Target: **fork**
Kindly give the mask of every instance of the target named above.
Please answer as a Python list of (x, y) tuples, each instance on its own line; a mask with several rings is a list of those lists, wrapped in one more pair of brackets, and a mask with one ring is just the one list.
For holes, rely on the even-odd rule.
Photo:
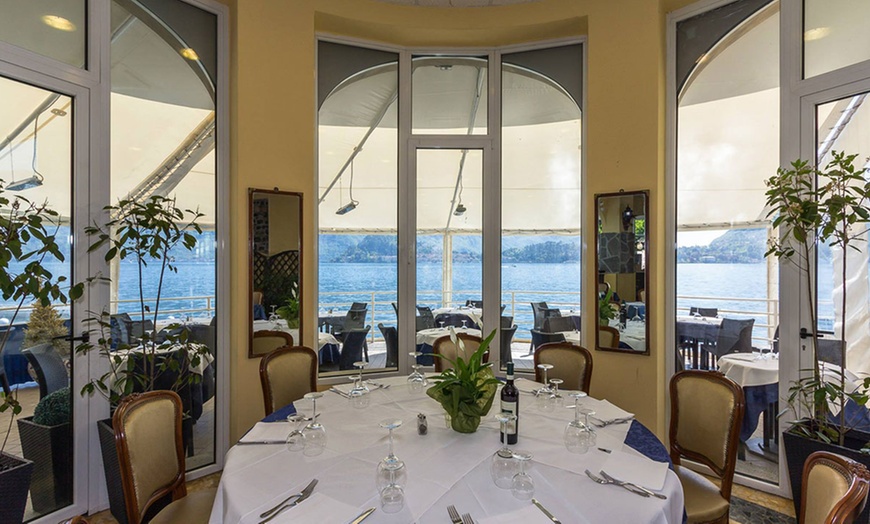
[(469, 513), (467, 513), (462, 515), (461, 520), (462, 524), (474, 524), (474, 522)]
[(585, 472), (587, 476), (595, 482), (601, 484), (610, 485), (614, 485), (619, 486), (635, 494), (643, 497), (648, 498), (650, 495), (645, 492), (640, 491), (633, 488), (625, 484), (618, 484), (604, 479), (596, 476), (587, 469)]
[(459, 514), (454, 505), (448, 505), (447, 509), (449, 516), (453, 524), (462, 524), (462, 519)]
[(656, 497), (663, 500), (667, 500), (667, 496), (655, 492), (637, 484), (630, 482), (622, 481), (610, 475), (603, 470), (601, 470), (600, 473), (604, 479), (619, 485), (625, 485), (630, 486), (636, 488), (641, 491), (645, 492), (649, 495)]

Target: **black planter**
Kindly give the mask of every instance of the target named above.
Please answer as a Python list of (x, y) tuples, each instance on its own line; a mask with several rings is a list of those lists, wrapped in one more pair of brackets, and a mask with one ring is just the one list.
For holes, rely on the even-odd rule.
[(0, 451), (0, 523), (15, 523), (23, 521), (32, 472), (34, 467), (31, 461), (18, 458)]
[[(817, 451), (826, 451), (850, 458), (870, 468), (870, 456), (858, 452), (870, 439), (870, 434), (852, 429), (846, 434), (844, 447), (811, 439), (790, 431), (783, 432), (783, 441), (796, 514), (800, 514), (802, 479), (803, 466), (810, 454)], [(856, 524), (870, 524), (870, 505), (868, 505), (855, 521)]]
[(34, 466), (30, 488), (32, 505), (35, 512), (39, 514), (46, 514), (71, 504), (73, 488), (73, 440), (71, 423), (67, 423), (54, 426), (46, 426), (34, 423), (31, 416), (17, 419), (24, 458), (33, 462)]
[(104, 419), (97, 422), (98, 432), (110, 505), (110, 510), (114, 518), (121, 524), (128, 524), (120, 469), (115, 442), (114, 432), (111, 419)]

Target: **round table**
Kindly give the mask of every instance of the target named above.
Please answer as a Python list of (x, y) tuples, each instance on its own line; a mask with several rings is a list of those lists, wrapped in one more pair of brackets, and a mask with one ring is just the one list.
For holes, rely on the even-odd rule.
[[(470, 513), (476, 522), (523, 509), (532, 502), (515, 499), (509, 491), (495, 487), (489, 473), (491, 455), (500, 447), (497, 425), (490, 412), (475, 434), (461, 434), (445, 427), (442, 407), (422, 392), (410, 392), (404, 376), (377, 380), (392, 385), (389, 389), (375, 389), (371, 394), (371, 403), (366, 409), (354, 409), (344, 397), (328, 391), (317, 403), (320, 420), (328, 432), (327, 450), (318, 457), (307, 457), (280, 444), (236, 445), (228, 452), (210, 523), (257, 523), (259, 514), (308, 484), (313, 477), (319, 480), (315, 492), (348, 505), (353, 509), (346, 522), (368, 507), (378, 508), (364, 523), (449, 523), (446, 507), (453, 504), (463, 513)], [(565, 523), (588, 522), (677, 523), (684, 521), (683, 493), (677, 476), (668, 469), (662, 491), (669, 499), (642, 498), (616, 486), (596, 484), (583, 473), (586, 468), (598, 472), (610, 454), (595, 448), (581, 455), (567, 453), (562, 442), (562, 430), (574, 414), (567, 408), (546, 414), (536, 410), (533, 395), (520, 394), (520, 440), (515, 449), (530, 451), (534, 456), (528, 470), (535, 483), (535, 497)], [(400, 418), (405, 424), (394, 432), (396, 454), (405, 461), (408, 474), (404, 508), (397, 514), (382, 513), (374, 483), (377, 464), (387, 453), (387, 432), (377, 425), (384, 418)], [(636, 421), (631, 424), (612, 425), (598, 430), (598, 447), (640, 456), (635, 450), (622, 446), (627, 434), (639, 428), (666, 457), (663, 446)], [(428, 435), (418, 435), (416, 428), (417, 413), (428, 415)], [(293, 511), (304, 507), (305, 501), (271, 523), (296, 522)], [(309, 400), (295, 403), (301, 411), (311, 413)], [(315, 503), (306, 510), (309, 514), (319, 505)], [(287, 422), (273, 422), (289, 429)]]

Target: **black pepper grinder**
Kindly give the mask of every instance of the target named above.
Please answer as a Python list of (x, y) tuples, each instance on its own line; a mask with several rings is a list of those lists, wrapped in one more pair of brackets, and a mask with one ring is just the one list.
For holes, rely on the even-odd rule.
[(418, 435), (426, 435), (428, 431), (428, 426), (426, 416), (425, 414), (419, 413), (417, 417), (418, 419)]

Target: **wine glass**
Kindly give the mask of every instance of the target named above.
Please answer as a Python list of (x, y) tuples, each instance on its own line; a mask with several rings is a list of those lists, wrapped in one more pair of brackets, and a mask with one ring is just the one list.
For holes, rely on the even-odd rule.
[(286, 444), (288, 450), (293, 452), (302, 451), (304, 448), (305, 441), (303, 433), (300, 429), (302, 424), (307, 419), (304, 415), (297, 413), (287, 417), (287, 421), (292, 424), (296, 424), (296, 427), (287, 435)]
[(493, 454), (491, 464), (491, 475), (496, 486), (503, 489), (511, 489), (514, 475), (517, 473), (517, 461), (514, 459), (513, 454), (507, 443), (507, 424), (517, 419), (516, 416), (510, 413), (503, 412), (495, 414), (495, 418), (501, 423), (501, 432), (504, 445), (498, 451)]
[(537, 368), (542, 370), (543, 376), (543, 381), (544, 386), (535, 391), (536, 396), (540, 397), (543, 394), (550, 395), (551, 391), (548, 386), (548, 382), (547, 375), (548, 371), (554, 367), (552, 364), (541, 363), (537, 365)]
[(316, 400), (322, 397), (324, 393), (318, 392), (311, 392), (304, 395), (304, 398), (312, 401), (312, 415), (311, 420), (302, 431), (304, 439), (304, 445), (303, 454), (307, 456), (315, 456), (319, 455), (324, 451), (327, 440), (327, 436), (325, 428), (317, 421)]
[(525, 465), (532, 457), (531, 453), (523, 452), (514, 452), (513, 457), (519, 462), (519, 472), (515, 474), (512, 480), (511, 490), (514, 497), (521, 500), (530, 500), (534, 495), (534, 483), (531, 477), (525, 471)]
[(467, 321), (468, 320), (464, 319), (462, 321), (461, 319), (462, 326), (462, 330), (467, 329)]
[[(589, 448), (595, 445), (597, 440), (595, 432), (588, 422), (588, 416), (594, 415), (594, 411), (588, 409), (582, 408), (581, 399), (587, 396), (585, 392), (578, 392), (569, 395), (575, 399), (574, 410), (575, 408), (575, 417), (573, 421), (569, 422), (565, 429), (564, 438), (565, 445), (568, 451), (572, 453), (582, 454), (587, 452)], [(581, 414), (584, 415), (585, 421), (581, 423), (580, 418)]]
[(556, 407), (562, 406), (564, 402), (563, 403), (563, 398), (559, 392), (559, 386), (564, 382), (563, 379), (554, 378), (549, 381), (551, 385), (551, 389), (550, 402)]
[(354, 385), (348, 393), (347, 399), (353, 408), (362, 409), (368, 406), (370, 402), (369, 390), (362, 386), (359, 377), (355, 376), (349, 377)]
[(278, 317), (276, 313), (277, 306), (275, 305), (271, 305), (271, 308), (269, 316), (269, 322), (273, 322), (277, 321)]
[(377, 469), (376, 485), (380, 495), (383, 510), (388, 513), (398, 512), (402, 507), (404, 502), (404, 487), (407, 481), (407, 475), (404, 462), (397, 457), (394, 452), (393, 430), (401, 427), (402, 423), (401, 419), (384, 419), (379, 423), (380, 427), (389, 430), (389, 451), (387, 456), (379, 462)]
[(362, 376), (363, 369), (368, 366), (368, 361), (358, 361), (354, 362), (354, 366), (359, 368), (358, 381), (358, 386), (366, 392), (364, 393), (369, 393), (370, 390), (363, 380)]
[(409, 389), (412, 391), (420, 391), (428, 385), (428, 382), (425, 376), (419, 372), (420, 365), (417, 362), (417, 357), (422, 356), (422, 352), (409, 352), (409, 355), (413, 358), (411, 366), (413, 370), (412, 372), (408, 377)]
[(444, 329), (445, 323), (443, 320), (441, 320), (438, 322), (441, 329)]

